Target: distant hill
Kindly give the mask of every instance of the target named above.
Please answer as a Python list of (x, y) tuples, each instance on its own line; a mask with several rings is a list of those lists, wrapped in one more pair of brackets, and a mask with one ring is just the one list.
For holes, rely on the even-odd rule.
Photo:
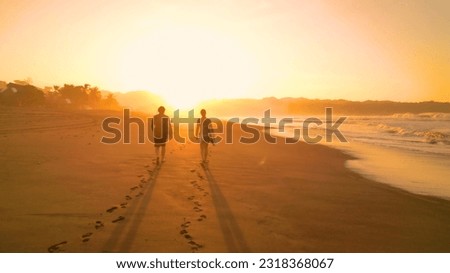
[(273, 115), (321, 115), (325, 113), (325, 108), (332, 107), (335, 114), (356, 115), (390, 115), (398, 113), (420, 113), (435, 112), (450, 113), (450, 102), (435, 102), (431, 101), (414, 103), (408, 102), (378, 101), (366, 101), (330, 100), (314, 100), (302, 98), (283, 98), (279, 99), (271, 97), (262, 99), (235, 99), (213, 100), (202, 103), (198, 108), (206, 108), (210, 116), (216, 116), (225, 117), (249, 115), (254, 116), (262, 116), (265, 110), (270, 109)]
[(4, 81), (0, 81), (0, 92), (1, 92), (5, 89), (7, 88), (7, 83)]
[[(287, 115), (291, 116), (300, 115), (323, 115), (327, 107), (333, 108), (333, 113), (341, 115), (390, 115), (400, 113), (411, 113), (415, 114), (435, 112), (450, 113), (450, 102), (436, 102), (432, 101), (420, 102), (364, 101), (332, 100), (315, 100), (303, 98), (280, 98), (271, 97), (260, 99), (234, 99), (210, 100), (202, 103), (195, 109), (206, 108), (209, 116), (221, 117), (248, 116), (261, 117), (266, 110), (270, 109), (273, 115)], [(12, 83), (0, 82), (0, 104), (11, 106), (38, 106), (61, 107), (73, 107), (81, 109), (113, 109), (128, 108), (132, 110), (147, 113), (156, 113), (159, 106), (165, 105), (169, 116), (174, 110), (159, 96), (147, 91), (135, 91), (123, 93), (119, 92), (101, 91), (96, 87), (92, 87), (88, 84), (78, 86), (67, 84), (61, 87), (55, 86), (42, 89), (29, 84), (24, 81), (16, 81)]]
[(164, 100), (159, 96), (149, 92), (145, 91), (130, 91), (132, 92), (121, 93), (119, 92), (113, 93), (115, 98), (122, 107), (141, 112), (151, 113), (156, 112), (158, 107), (165, 104)]
[(338, 114), (357, 115), (391, 115), (397, 113), (416, 113), (437, 112), (450, 113), (450, 102), (435, 102), (431, 101), (421, 102), (404, 102), (382, 101), (363, 101), (331, 100), (319, 100), (297, 99), (292, 99), (288, 104), (287, 113), (302, 113), (315, 114), (323, 111), (324, 107), (332, 107), (334, 112)]

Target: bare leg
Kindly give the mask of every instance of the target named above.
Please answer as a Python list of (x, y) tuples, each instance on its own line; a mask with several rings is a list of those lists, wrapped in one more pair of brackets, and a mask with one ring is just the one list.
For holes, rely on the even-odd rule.
[(208, 148), (208, 143), (205, 143), (204, 154), (204, 160), (206, 163), (208, 156), (208, 150), (209, 146)]
[(206, 162), (208, 154), (208, 143), (204, 141), (201, 141), (200, 146), (202, 161), (203, 163)]
[(160, 153), (160, 146), (155, 146), (156, 160), (157, 164), (159, 163)]
[(165, 160), (165, 156), (166, 148), (164, 144), (162, 147), (161, 145), (161, 162), (164, 162)]
[(203, 163), (204, 161), (204, 151), (203, 153), (204, 148), (203, 141), (200, 140), (200, 153), (202, 161)]

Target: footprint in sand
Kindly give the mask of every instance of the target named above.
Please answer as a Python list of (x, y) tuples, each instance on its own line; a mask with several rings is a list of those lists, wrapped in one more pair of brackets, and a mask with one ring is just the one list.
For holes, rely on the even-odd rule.
[(57, 244), (51, 245), (53, 246), (48, 247), (48, 252), (52, 253), (57, 252), (59, 252), (61, 248), (61, 246), (66, 244), (69, 242), (65, 241), (62, 241), (64, 242), (61, 242)]
[(144, 175), (139, 175), (136, 177), (140, 178), (144, 177)]
[(91, 239), (89, 238), (94, 234), (91, 232), (87, 233), (86, 233), (81, 236), (82, 242), (87, 242)]
[(194, 200), (195, 196), (191, 196), (187, 198), (187, 199), (191, 201)]
[(189, 221), (184, 220), (185, 222), (180, 226), (183, 228), (180, 232), (180, 236), (181, 234), (187, 241), (188, 239), (188, 243), (191, 247), (191, 250), (196, 251), (203, 247), (203, 246), (193, 241), (193, 237), (191, 236), (187, 230), (191, 222)]
[(180, 234), (183, 235), (188, 233), (189, 232), (185, 229), (184, 229), (180, 231)]
[(195, 201), (194, 204), (197, 206), (201, 207), (202, 206), (199, 201)]
[(203, 175), (202, 175), (198, 172), (197, 171), (197, 175), (201, 180), (205, 180), (204, 179)]
[(128, 195), (126, 195), (125, 198), (127, 200), (131, 200), (133, 198)]
[(82, 238), (87, 238), (93, 235), (93, 233), (91, 232), (89, 232), (84, 234), (83, 233)]
[(121, 202), (120, 207), (124, 209), (125, 208), (126, 208), (128, 203), (124, 202), (126, 203), (122, 203)]
[(99, 229), (103, 227), (104, 227), (104, 225), (102, 221), (96, 221), (95, 225), (95, 229)]
[(132, 191), (133, 191), (139, 188), (138, 186), (135, 186), (129, 189)]
[(190, 172), (192, 172), (192, 173), (196, 171), (195, 169), (191, 169)]
[(118, 218), (112, 221), (112, 223), (116, 223), (124, 220), (126, 218), (122, 216), (119, 216)]
[(135, 195), (135, 197), (139, 197), (143, 195), (143, 192), (139, 192), (139, 193)]
[(201, 245), (192, 240), (187, 243), (191, 245), (191, 249), (195, 251), (196, 251), (203, 247), (203, 245)]
[(196, 206), (192, 209), (196, 212), (200, 212), (203, 210), (201, 209)]
[(192, 240), (188, 241), (188, 245), (189, 244), (193, 246), (201, 247), (201, 245)]
[(202, 214), (204, 215), (202, 215), (196, 220), (198, 221), (202, 221), (206, 219), (207, 218), (206, 215)]
[(182, 225), (181, 223), (181, 227), (184, 229), (188, 228), (190, 226), (191, 222), (189, 221), (185, 221)]
[(115, 210), (119, 208), (116, 206), (114, 206), (106, 210), (106, 212), (111, 213)]

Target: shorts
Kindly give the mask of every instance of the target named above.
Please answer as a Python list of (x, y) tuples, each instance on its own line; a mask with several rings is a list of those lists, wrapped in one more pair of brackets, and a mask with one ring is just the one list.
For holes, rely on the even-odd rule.
[(168, 140), (169, 139), (165, 137), (161, 138), (156, 138), (155, 136), (154, 141), (154, 143), (155, 147), (164, 146), (165, 146)]
[(208, 135), (204, 135), (200, 137), (201, 142), (208, 143), (213, 143), (214, 145), (214, 139), (208, 136)]

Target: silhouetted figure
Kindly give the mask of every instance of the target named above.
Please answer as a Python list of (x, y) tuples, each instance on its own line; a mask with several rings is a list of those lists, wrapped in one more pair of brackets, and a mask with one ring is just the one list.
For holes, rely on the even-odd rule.
[(172, 137), (172, 128), (170, 122), (170, 118), (165, 114), (165, 109), (162, 105), (158, 109), (159, 114), (158, 114), (153, 117), (151, 125), (153, 132), (154, 143), (156, 156), (156, 163), (159, 164), (161, 159), (161, 163), (165, 161), (165, 148), (166, 144)]
[(206, 111), (207, 110), (203, 109), (200, 112), (202, 117), (197, 120), (196, 135), (199, 139), (200, 143), (200, 149), (202, 161), (202, 164), (208, 163), (207, 159), (208, 155), (208, 144), (210, 143), (214, 143), (212, 138), (211, 135), (213, 131), (211, 127), (211, 120), (206, 117)]

